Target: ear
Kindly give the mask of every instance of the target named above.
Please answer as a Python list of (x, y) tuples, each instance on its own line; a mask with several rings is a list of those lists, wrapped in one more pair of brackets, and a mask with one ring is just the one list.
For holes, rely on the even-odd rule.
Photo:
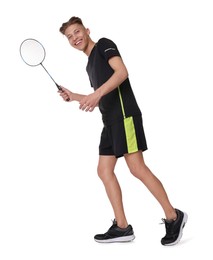
[(86, 32), (88, 36), (90, 35), (90, 31), (87, 27), (86, 29)]

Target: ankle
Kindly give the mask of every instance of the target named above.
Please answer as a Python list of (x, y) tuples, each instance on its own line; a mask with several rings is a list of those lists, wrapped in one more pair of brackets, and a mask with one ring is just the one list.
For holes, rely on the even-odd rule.
[(127, 221), (117, 221), (117, 225), (118, 227), (123, 229), (128, 227), (128, 225)]
[(177, 214), (174, 208), (173, 210), (167, 213), (166, 214), (166, 220), (172, 221), (173, 219), (173, 221), (177, 219)]

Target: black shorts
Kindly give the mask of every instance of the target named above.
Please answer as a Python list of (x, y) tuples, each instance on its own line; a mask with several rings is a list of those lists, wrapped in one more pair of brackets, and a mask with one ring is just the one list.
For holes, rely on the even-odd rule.
[(104, 126), (101, 134), (101, 138), (99, 148), (99, 155), (113, 155), (117, 158), (122, 157), (124, 154), (136, 152), (140, 150), (143, 151), (147, 150), (147, 145), (143, 126), (142, 117), (141, 115), (134, 116), (128, 117), (109, 126)]

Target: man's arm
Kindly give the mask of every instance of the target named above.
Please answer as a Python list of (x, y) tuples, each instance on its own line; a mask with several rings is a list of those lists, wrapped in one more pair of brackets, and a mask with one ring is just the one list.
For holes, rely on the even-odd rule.
[(110, 65), (114, 71), (114, 72), (110, 78), (101, 86), (93, 93), (84, 97), (82, 97), (79, 103), (80, 103), (80, 107), (79, 108), (83, 110), (92, 112), (99, 102), (102, 96), (106, 95), (107, 94), (119, 86), (128, 76), (128, 72), (125, 65), (122, 60), (120, 56), (115, 56), (110, 59), (109, 62)]
[(62, 90), (57, 91), (59, 92), (61, 97), (62, 97), (66, 102), (68, 98), (69, 100), (70, 101), (76, 101), (80, 102), (82, 98), (84, 98), (86, 95), (75, 93), (74, 93), (67, 89), (61, 86), (61, 88)]
[(113, 75), (96, 91), (98, 91), (102, 94), (100, 95), (103, 96), (107, 94), (119, 86), (123, 81), (127, 79), (128, 75), (128, 72), (126, 67), (121, 58), (122, 57), (117, 56), (116, 57), (112, 57), (109, 61), (109, 64), (114, 71)]

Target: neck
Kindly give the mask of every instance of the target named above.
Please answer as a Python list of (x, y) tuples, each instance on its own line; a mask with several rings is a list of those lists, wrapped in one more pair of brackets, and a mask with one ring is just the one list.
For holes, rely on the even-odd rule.
[(88, 56), (89, 56), (92, 50), (95, 45), (95, 42), (91, 40), (90, 40), (88, 44), (88, 45), (84, 51), (84, 53)]

